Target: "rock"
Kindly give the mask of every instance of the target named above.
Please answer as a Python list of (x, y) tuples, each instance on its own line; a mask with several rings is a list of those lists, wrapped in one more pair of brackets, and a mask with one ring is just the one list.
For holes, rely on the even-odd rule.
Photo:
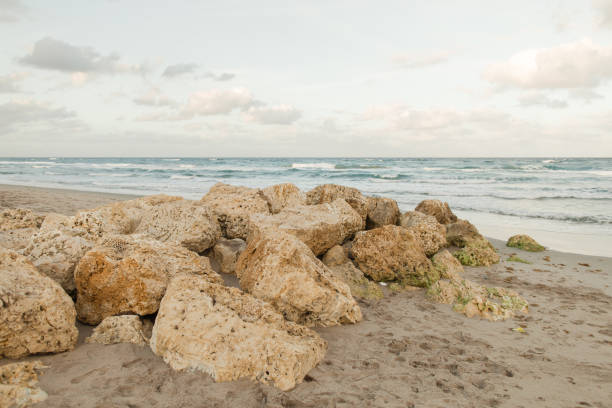
[(271, 384), (285, 391), (292, 389), (295, 385), (301, 383), (306, 374), (322, 360), (328, 344), (314, 331), (287, 321), (269, 305), (237, 289), (214, 284), (198, 276), (179, 275), (172, 280), (163, 299), (156, 319), (150, 344), (154, 353), (162, 357), (175, 370), (193, 369), (202, 371), (211, 375), (215, 381), (231, 381), (243, 378), (249, 378), (267, 384)]
[(383, 227), (357, 233), (352, 245), (351, 252), (358, 267), (365, 274), (376, 281), (391, 281), (396, 280), (411, 286), (429, 286), (439, 279), (439, 275), (426, 256), (421, 242), (415, 232), (405, 228), (397, 226), (388, 225)]
[(448, 250), (442, 249), (431, 258), (432, 263), (434, 267), (438, 270), (441, 279), (456, 280), (460, 279), (464, 272), (463, 266), (461, 264)]
[(204, 203), (211, 207), (217, 215), (220, 224), (225, 237), (231, 239), (236, 238), (247, 239), (248, 222), (251, 215), (260, 213), (269, 214), (269, 208), (268, 203), (261, 190), (246, 187), (229, 185), (217, 182), (201, 200)]
[(27, 247), (33, 235), (40, 231), (36, 228), (22, 228), (18, 229), (15, 229), (3, 231), (0, 231), (0, 246), (9, 249), (17, 250), (21, 250)]
[(47, 399), (47, 393), (38, 387), (38, 377), (37, 372), (47, 367), (40, 361), (27, 361), (7, 364), (0, 366), (0, 407), (11, 408), (25, 408)]
[(38, 272), (34, 266), (23, 256), (11, 250), (0, 248), (0, 357), (17, 358), (31, 354), (61, 352), (73, 349), (77, 341), (78, 333), (75, 323), (75, 308), (72, 300), (56, 282)]
[(396, 201), (390, 198), (378, 197), (367, 197), (367, 203), (368, 207), (366, 223), (366, 228), (371, 229), (381, 227), (385, 225), (393, 225), (397, 224), (400, 214), (399, 208)]
[(480, 239), (482, 240), (470, 242), (461, 249), (454, 252), (453, 255), (460, 261), (462, 265), (471, 266), (488, 266), (499, 262), (500, 258), (491, 243), (485, 239)]
[(99, 325), (95, 328), (90, 336), (85, 339), (85, 342), (90, 343), (110, 344), (123, 343), (131, 343), (139, 345), (146, 345), (148, 343), (143, 333), (143, 325), (139, 316), (135, 315), (121, 315), (119, 316), (110, 316), (103, 319)]
[(280, 212), (283, 208), (302, 205), (306, 205), (306, 196), (298, 187), (291, 183), (286, 183), (284, 184), (279, 184), (268, 187), (262, 190), (263, 195), (268, 203), (270, 212), (273, 214)]
[(463, 247), (469, 243), (481, 241), (485, 239), (479, 232), (475, 226), (466, 220), (457, 220), (457, 221), (446, 226), (446, 237), (448, 245), (452, 246)]
[(504, 320), (513, 317), (517, 312), (528, 313), (528, 302), (512, 290), (501, 288), (489, 288), (464, 279), (458, 280), (441, 280), (437, 282), (428, 290), (427, 294), (429, 298), (439, 303), (448, 304), (452, 304), (454, 310), (464, 314), (468, 317), (472, 317), (476, 316), (494, 321), (499, 320)]
[(371, 300), (383, 298), (383, 294), (382, 290), (378, 284), (368, 280), (365, 276), (350, 260), (347, 256), (345, 249), (341, 246), (335, 246), (326, 253), (322, 261), (337, 278), (349, 286), (352, 296)]
[(45, 216), (34, 212), (28, 209), (23, 209), (19, 208), (15, 209), (7, 208), (2, 208), (0, 211), (0, 231), (4, 231), (27, 228), (40, 228)]
[(237, 238), (232, 240), (222, 239), (213, 247), (212, 256), (218, 263), (222, 273), (231, 274), (235, 274), (236, 263), (239, 256), (244, 250), (246, 247), (246, 243), (241, 239)]
[(119, 314), (129, 314), (148, 315), (156, 312), (170, 278), (179, 273), (185, 273), (202, 275), (213, 282), (222, 283), (221, 277), (211, 269), (208, 259), (175, 244), (164, 243), (136, 235), (128, 236), (110, 236), (102, 239), (89, 251), (83, 256), (76, 267), (74, 276), (78, 295), (76, 306), (79, 321), (89, 324), (97, 324), (106, 317)]
[(346, 323), (354, 323), (362, 319), (361, 311), (352, 296), (349, 287), (335, 277), (332, 273), (312, 252), (305, 244), (293, 235), (279, 232), (273, 234), (261, 235), (249, 242), (245, 251), (241, 254), (235, 269), (242, 289), (269, 303), (291, 321), (309, 326), (313, 325), (328, 326)]
[(213, 246), (221, 236), (221, 230), (214, 212), (208, 207), (199, 201), (187, 200), (176, 200), (155, 206), (142, 213), (140, 222), (134, 232), (139, 233), (159, 241), (175, 243), (193, 251), (200, 253)]
[(457, 217), (453, 214), (448, 204), (448, 203), (437, 200), (425, 200), (418, 204), (415, 210), (423, 213), (429, 215), (434, 216), (440, 224), (447, 224), (452, 223), (457, 221)]
[(330, 203), (340, 198), (345, 200), (361, 217), (363, 221), (363, 225), (361, 229), (364, 227), (368, 212), (368, 204), (366, 199), (359, 190), (355, 188), (332, 184), (325, 184), (316, 187), (308, 192), (306, 196), (307, 204), (312, 205), (327, 203)]
[(509, 247), (517, 248), (523, 250), (531, 252), (540, 252), (545, 250), (546, 248), (535, 241), (534, 239), (527, 235), (515, 235), (509, 238), (506, 245)]
[(420, 239), (427, 256), (433, 255), (446, 245), (446, 227), (438, 222), (435, 217), (416, 211), (409, 211), (401, 215), (399, 223), (400, 226), (411, 229), (415, 232)]
[(316, 205), (297, 206), (283, 209), (280, 213), (272, 215), (258, 214), (252, 216), (249, 225), (249, 238), (264, 233), (285, 232), (295, 236), (302, 241), (317, 255), (322, 254), (335, 245), (341, 244), (348, 238), (361, 229), (362, 225), (362, 218), (342, 199), (338, 199), (332, 202)]

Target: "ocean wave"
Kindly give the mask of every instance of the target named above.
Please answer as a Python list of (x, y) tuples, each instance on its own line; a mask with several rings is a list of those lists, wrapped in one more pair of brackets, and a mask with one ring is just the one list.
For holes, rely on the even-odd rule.
[(335, 170), (336, 168), (334, 164), (328, 163), (292, 163), (291, 167), (292, 169), (309, 170), (317, 170), (315, 169), (324, 170)]
[(378, 165), (355, 165), (351, 164), (351, 165), (336, 164), (333, 168), (341, 170), (358, 169), (381, 169), (386, 168), (386, 166)]
[(561, 215), (552, 215), (534, 214), (518, 213), (510, 211), (491, 209), (486, 209), (469, 207), (465, 207), (454, 205), (453, 208), (458, 210), (485, 213), (516, 217), (521, 217), (535, 219), (539, 219), (565, 222), (586, 224), (607, 225), (612, 225), (612, 217), (606, 216), (601, 217), (590, 215), (579, 216)]
[(160, 160), (165, 161), (179, 161), (182, 159), (178, 158), (163, 158)]
[(134, 176), (134, 174), (130, 173), (88, 173), (89, 176), (102, 177), (127, 177)]
[(170, 179), (191, 179), (195, 176), (179, 175), (171, 175)]
[(52, 166), (44, 165), (34, 165), (30, 167), (34, 168), (49, 168)]
[(192, 164), (181, 164), (177, 167), (187, 169), (192, 169), (196, 166)]

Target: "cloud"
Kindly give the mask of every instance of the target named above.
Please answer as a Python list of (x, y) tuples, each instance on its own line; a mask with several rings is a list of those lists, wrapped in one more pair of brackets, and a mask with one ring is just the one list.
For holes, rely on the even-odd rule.
[(277, 105), (275, 106), (254, 106), (249, 108), (246, 112), (247, 119), (256, 122), (263, 124), (276, 124), (287, 125), (292, 123), (299, 119), (302, 115), (301, 111), (291, 106), (285, 105)]
[(231, 73), (224, 72), (219, 74), (211, 73), (213, 72), (209, 72), (205, 74), (206, 79), (207, 78), (211, 78), (215, 80), (216, 81), (227, 81), (233, 79), (235, 76), (235, 74)]
[(133, 100), (136, 104), (140, 105), (151, 106), (167, 106), (175, 104), (171, 99), (163, 94), (160, 89), (155, 87), (151, 87), (151, 88)]
[(131, 65), (120, 62), (120, 56), (115, 53), (107, 55), (102, 55), (90, 47), (74, 46), (65, 42), (48, 37), (45, 37), (35, 43), (31, 53), (21, 58), (19, 62), (42, 69), (53, 70), (72, 73), (76, 72), (89, 73), (111, 74), (118, 73), (142, 73), (145, 69), (139, 65)]
[(70, 120), (75, 118), (74, 112), (69, 111), (61, 107), (52, 107), (51, 105), (31, 100), (14, 100), (0, 105), (0, 131), (5, 132), (18, 130), (24, 128), (29, 128), (44, 124), (56, 126), (75, 122)]
[(569, 98), (581, 100), (585, 103), (590, 103), (595, 100), (604, 98), (604, 96), (593, 91), (589, 89), (572, 89), (569, 93)]
[(195, 72), (199, 66), (194, 63), (182, 63), (180, 64), (170, 65), (166, 67), (166, 68), (162, 74), (163, 77), (171, 78), (186, 74)]
[(548, 96), (542, 93), (536, 92), (529, 92), (524, 94), (519, 97), (519, 104), (524, 107), (543, 106), (554, 109), (560, 109), (565, 108), (568, 106), (567, 102), (562, 100), (549, 98)]
[(27, 11), (27, 7), (23, 3), (21, 0), (0, 0), (0, 23), (11, 23), (19, 21), (22, 15)]
[(15, 93), (20, 92), (18, 85), (18, 83), (24, 80), (28, 76), (24, 73), (15, 73), (3, 76), (0, 76), (0, 93)]
[(210, 115), (227, 114), (236, 109), (247, 109), (255, 102), (250, 92), (242, 87), (228, 90), (215, 90), (203, 92), (197, 92), (191, 95), (183, 112), (184, 117), (189, 118), (198, 115)]
[(440, 64), (446, 62), (454, 54), (450, 51), (443, 50), (420, 54), (401, 54), (395, 55), (392, 59), (394, 64), (403, 68), (411, 68), (409, 69), (420, 68)]
[(612, 77), (612, 47), (600, 46), (587, 39), (579, 41), (545, 49), (528, 50), (517, 53), (508, 60), (488, 66), (483, 73), (483, 77), (490, 82), (503, 88), (512, 87), (527, 89), (549, 89), (588, 88), (595, 87)]
[(608, 28), (612, 28), (612, 1), (608, 0), (593, 0), (593, 6), (599, 15), (598, 23), (601, 27)]

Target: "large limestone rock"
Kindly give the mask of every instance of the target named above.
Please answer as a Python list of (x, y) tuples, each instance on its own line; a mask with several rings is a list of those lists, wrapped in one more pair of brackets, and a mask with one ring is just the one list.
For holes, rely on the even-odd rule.
[(418, 204), (415, 210), (423, 213), (429, 215), (434, 216), (440, 224), (448, 224), (457, 221), (457, 217), (453, 214), (448, 204), (448, 203), (437, 200), (425, 200)]
[(365, 276), (350, 260), (347, 256), (345, 249), (338, 245), (331, 248), (323, 257), (322, 261), (337, 278), (349, 286), (352, 296), (365, 299), (373, 300), (383, 298), (383, 293), (381, 287), (375, 282), (368, 280)]
[(36, 228), (18, 228), (20, 229), (15, 229), (3, 231), (0, 231), (0, 246), (9, 249), (17, 250), (21, 250), (27, 247), (33, 235), (40, 231)]
[(464, 272), (463, 266), (461, 264), (447, 249), (442, 249), (431, 258), (432, 263), (434, 267), (438, 270), (441, 279), (457, 280), (460, 279)]
[(73, 349), (77, 341), (78, 333), (75, 323), (75, 308), (72, 300), (55, 281), (39, 273), (31, 263), (24, 257), (11, 250), (0, 248), (0, 357), (17, 358), (31, 354), (60, 352)]
[(480, 241), (484, 239), (475, 226), (466, 220), (457, 220), (456, 222), (446, 225), (446, 236), (448, 244), (452, 246), (463, 247), (470, 243)]
[(263, 195), (266, 199), (268, 203), (270, 211), (273, 214), (280, 212), (283, 208), (301, 205), (306, 205), (306, 196), (298, 187), (291, 183), (286, 183), (284, 184), (279, 184), (268, 187), (262, 190)]
[(368, 211), (367, 210), (366, 228), (371, 229), (381, 227), (385, 225), (396, 225), (398, 221), (400, 214), (399, 208), (396, 201), (392, 199), (383, 197), (367, 197)]
[(403, 284), (414, 286), (429, 286), (439, 279), (439, 275), (426, 256), (420, 239), (414, 231), (398, 226), (387, 225), (383, 227), (357, 233), (351, 248), (351, 253), (359, 268), (367, 275), (377, 281), (398, 281)]
[(244, 240), (237, 238), (232, 240), (222, 239), (214, 246), (212, 253), (212, 258), (217, 262), (222, 273), (231, 274), (235, 274), (236, 263), (240, 255), (246, 247), (246, 244)]
[(354, 323), (362, 319), (361, 311), (352, 296), (348, 286), (336, 278), (320, 260), (315, 257), (310, 249), (294, 235), (278, 232), (274, 234), (264, 234), (250, 241), (247, 247), (238, 260), (236, 271), (241, 288), (258, 298), (268, 302), (288, 319), (297, 323), (311, 326), (317, 324), (321, 326), (330, 326), (345, 323)]
[(323, 254), (334, 245), (342, 244), (345, 240), (361, 229), (362, 225), (362, 219), (342, 198), (331, 202), (317, 205), (308, 205), (286, 208), (278, 214), (272, 215), (257, 214), (252, 216), (249, 226), (249, 238), (266, 233), (285, 232), (295, 236), (302, 241), (317, 255)]
[(531, 252), (540, 252), (545, 250), (546, 248), (535, 241), (534, 239), (527, 235), (515, 235), (509, 238), (506, 245), (509, 247), (517, 248), (523, 250)]
[(446, 226), (446, 235), (448, 244), (454, 246), (460, 247), (461, 249), (454, 251), (453, 255), (460, 261), (462, 265), (471, 266), (489, 266), (498, 262), (500, 258), (492, 244), (481, 235), (473, 224), (465, 220), (459, 220)]
[(365, 226), (365, 222), (368, 214), (368, 204), (366, 199), (358, 189), (350, 187), (332, 184), (324, 184), (316, 187), (308, 192), (307, 193), (307, 205), (313, 205), (332, 202), (340, 198), (345, 200), (361, 217), (363, 221), (363, 226)]
[(178, 273), (188, 273), (202, 275), (213, 282), (222, 283), (221, 277), (211, 269), (208, 259), (175, 244), (164, 243), (135, 235), (130, 236), (109, 236), (100, 240), (95, 247), (86, 253), (79, 262), (75, 270), (75, 281), (78, 294), (76, 306), (79, 320), (88, 324), (97, 324), (106, 317), (119, 314), (129, 314), (148, 315), (156, 312), (169, 280)]
[(287, 321), (269, 305), (237, 289), (214, 284), (198, 276), (179, 275), (172, 280), (162, 301), (153, 330), (150, 344), (154, 353), (161, 356), (175, 370), (194, 369), (208, 373), (217, 381), (230, 381), (242, 378), (248, 378), (273, 385), (285, 391), (300, 383), (308, 372), (319, 363), (324, 356), (328, 344), (314, 331)]
[(47, 399), (47, 393), (38, 387), (38, 376), (37, 372), (47, 367), (40, 361), (29, 361), (7, 364), (0, 366), (0, 407), (7, 408), (25, 408)]
[(253, 214), (261, 213), (268, 214), (269, 210), (268, 202), (260, 189), (255, 189), (246, 187), (229, 185), (217, 182), (201, 200), (204, 203), (211, 207), (217, 216), (225, 237), (231, 239), (236, 238), (247, 239), (249, 217)]
[(143, 332), (143, 325), (139, 316), (135, 315), (121, 315), (119, 316), (111, 316), (107, 317), (95, 328), (90, 336), (84, 340), (88, 343), (112, 344), (121, 343), (131, 343), (139, 345), (144, 345), (148, 344)]
[(430, 256), (438, 252), (438, 250), (446, 245), (446, 230), (445, 226), (439, 223), (436, 218), (417, 211), (408, 211), (400, 217), (399, 225), (412, 230), (418, 235), (424, 248), (426, 255)]
[(16, 208), (18, 209), (0, 208), (0, 231), (5, 231), (26, 228), (40, 228), (41, 225), (45, 217), (44, 215), (35, 213), (28, 209), (24, 209)]
[(155, 206), (143, 212), (138, 226), (134, 232), (139, 233), (160, 241), (175, 243), (193, 251), (200, 253), (213, 246), (221, 236), (221, 230), (216, 217), (212, 210), (201, 202), (189, 200), (176, 200)]

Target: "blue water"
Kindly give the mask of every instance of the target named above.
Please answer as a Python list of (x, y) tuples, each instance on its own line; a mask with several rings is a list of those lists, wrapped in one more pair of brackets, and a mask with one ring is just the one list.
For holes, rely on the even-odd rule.
[(554, 233), (585, 234), (595, 237), (612, 247), (612, 158), (478, 158), (444, 159), (349, 158), (73, 158), (0, 158), (0, 183), (134, 194), (168, 193), (198, 199), (216, 182), (259, 187), (290, 181), (306, 191), (322, 183), (335, 183), (356, 187), (366, 194), (387, 196), (396, 199), (402, 210), (413, 209), (422, 199), (435, 198), (447, 201), (458, 215), (491, 227), (489, 234), (495, 236), (495, 231), (510, 227)]

